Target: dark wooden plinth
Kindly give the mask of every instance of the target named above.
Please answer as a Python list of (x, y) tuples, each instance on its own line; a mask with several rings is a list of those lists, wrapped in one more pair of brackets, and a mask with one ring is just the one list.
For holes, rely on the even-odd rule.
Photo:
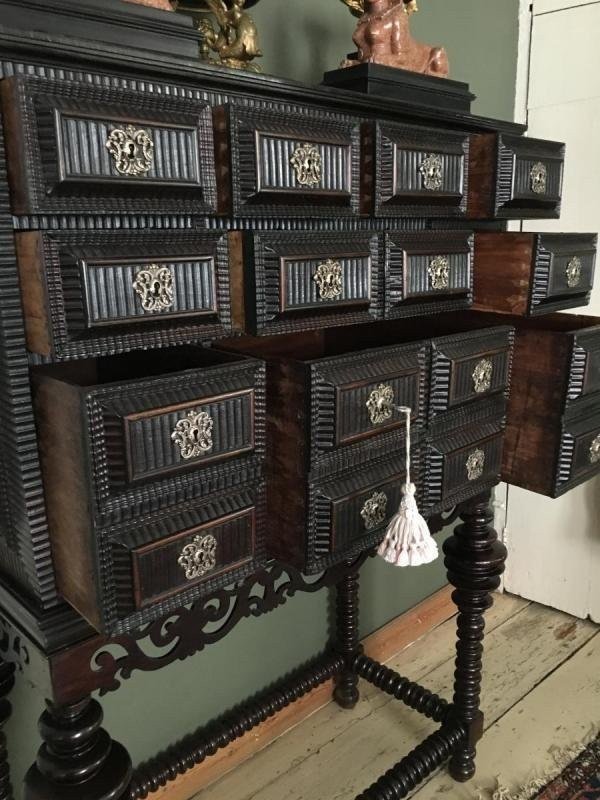
[(376, 64), (366, 63), (325, 73), (323, 85), (420, 105), (425, 108), (470, 113), (475, 96), (470, 91), (468, 84), (447, 79), (424, 75), (417, 73)]

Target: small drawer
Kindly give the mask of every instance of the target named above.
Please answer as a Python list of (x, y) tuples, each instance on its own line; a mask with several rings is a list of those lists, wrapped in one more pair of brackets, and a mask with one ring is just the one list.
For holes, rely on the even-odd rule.
[(215, 110), (218, 167), (223, 178), (221, 190), (230, 189), (220, 197), (220, 210), (244, 217), (290, 217), (355, 215), (359, 213), (360, 149), (360, 127), (357, 120), (349, 116), (316, 114), (311, 110), (299, 107), (294, 115), (273, 111), (233, 106), (224, 106)]
[(428, 513), (437, 513), (477, 495), (499, 482), (502, 465), (502, 457), (504, 434), (501, 424), (494, 422), (487, 422), (465, 428), (445, 437), (435, 438), (427, 447), (425, 466), (426, 475), (425, 482), (425, 507)]
[(600, 414), (597, 413), (590, 418), (586, 417), (563, 423), (560, 439), (556, 476), (555, 497), (560, 495), (600, 473)]
[(74, 505), (80, 502), (84, 515), (89, 508), (100, 519), (116, 522), (207, 494), (226, 484), (250, 481), (263, 462), (264, 450), (264, 365), (258, 361), (235, 358), (199, 348), (190, 347), (74, 364), (59, 370), (44, 370), (38, 378), (36, 401), (48, 505), (53, 504), (55, 495), (64, 503), (63, 488), (69, 486)]
[(429, 413), (430, 422), (436, 420), (439, 416), (473, 401), (481, 401), (496, 395), (508, 395), (510, 383), (512, 351), (514, 339), (514, 330), (509, 327), (499, 327), (457, 334), (433, 340), (431, 387)]
[(573, 330), (571, 334), (572, 346), (570, 361), (569, 380), (567, 390), (566, 406), (567, 410), (574, 410), (588, 400), (594, 397), (600, 400), (600, 345), (600, 322), (599, 318), (579, 316), (566, 318), (591, 326), (578, 330)]
[(464, 309), (471, 305), (473, 277), (472, 267), (473, 255), (473, 235), (467, 231), (436, 232), (422, 233), (388, 233), (385, 238), (385, 316), (390, 319)]
[[(511, 219), (544, 218), (559, 218), (562, 196), (565, 146), (561, 143), (519, 136), (488, 134), (472, 136), (469, 205), (468, 213), (471, 218), (498, 218)], [(490, 176), (495, 174), (495, 180), (490, 181)]]
[(232, 233), (234, 304), (237, 327), (255, 335), (279, 334), (373, 321), (381, 317), (381, 309), (378, 235), (368, 233), (279, 233)]
[(478, 233), (475, 238), (475, 309), (524, 316), (536, 316), (588, 304), (594, 281), (597, 243), (597, 236), (591, 234), (510, 233)]
[(227, 235), (217, 233), (131, 233), (98, 231), (81, 233), (19, 233), (16, 237), (28, 347), (32, 352), (58, 359), (89, 357), (143, 348), (166, 346), (190, 341), (209, 340), (231, 334), (231, 318)]
[[(468, 177), (469, 135), (461, 133), (387, 123), (376, 122), (375, 126), (374, 157), (374, 181), (367, 176), (364, 186), (366, 190), (363, 200), (363, 212), (368, 213), (373, 209), (377, 217), (401, 216), (412, 214), (423, 216), (460, 216), (466, 214)], [(372, 151), (373, 128), (367, 124), (364, 128), (366, 152)]]
[[(321, 482), (310, 483), (308, 487), (307, 558), (305, 569), (310, 574), (355, 556), (372, 546), (378, 545), (382, 539), (389, 521), (399, 509), (405, 475), (403, 458), (398, 458)], [(413, 469), (418, 470), (418, 452), (415, 447)]]
[[(223, 491), (202, 501), (177, 507), (170, 511), (144, 517), (134, 522), (105, 529), (99, 528), (54, 531), (52, 540), (54, 560), (61, 594), (99, 631), (116, 635), (140, 627), (206, 595), (256, 572), (266, 561), (265, 549), (266, 491), (263, 482), (230, 491)], [(81, 583), (81, 575), (87, 575), (87, 585)]]
[(81, 83), (19, 76), (2, 80), (2, 95), (7, 135), (8, 166), (13, 210), (16, 214), (142, 212), (177, 212), (212, 213), (216, 211), (216, 183), (211, 109), (205, 101), (188, 97), (180, 98), (156, 92), (130, 91)]

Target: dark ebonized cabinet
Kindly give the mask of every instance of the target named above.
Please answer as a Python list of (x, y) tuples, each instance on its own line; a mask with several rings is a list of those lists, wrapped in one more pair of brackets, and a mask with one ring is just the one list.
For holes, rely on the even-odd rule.
[[(481, 619), (501, 578), (506, 552), (491, 527), (490, 490), (502, 478), (545, 494), (558, 495), (600, 471), (600, 341), (596, 320), (545, 314), (587, 303), (593, 283), (596, 237), (589, 234), (506, 233), (506, 219), (555, 218), (560, 214), (564, 145), (528, 138), (521, 126), (472, 116), (443, 89), (438, 79), (405, 80), (433, 98), (428, 106), (328, 87), (320, 89), (188, 61), (189, 40), (172, 20), (164, 29), (165, 55), (77, 37), (83, 24), (72, 4), (51, 0), (40, 19), (70, 20), (61, 39), (29, 30), (33, 0), (21, 0), (13, 30), (0, 28), (2, 127), (0, 143), (0, 596), (5, 644), (0, 647), (0, 697), (9, 693), (13, 663), (44, 665), (49, 704), (40, 729), (47, 746), (26, 779), (26, 800), (143, 798), (195, 762), (191, 753), (216, 751), (333, 676), (336, 702), (346, 709), (357, 703), (359, 675), (380, 686), (380, 666), (361, 653), (358, 636), (358, 572), (398, 508), (405, 475), (405, 431), (398, 405), (412, 408), (412, 472), (423, 514), (440, 531), (444, 512), (463, 521), (443, 549), (462, 622), (458, 634), (459, 662), (452, 705), (392, 673), (392, 693), (443, 726), (396, 770), (392, 788), (401, 797), (447, 759), (454, 779), (467, 781), (475, 772), (475, 744), (483, 732), (479, 708)], [(133, 774), (128, 754), (101, 729), (101, 710), (91, 693), (115, 690), (135, 669), (152, 669), (191, 655), (230, 632), (240, 619), (273, 611), (295, 593), (328, 587), (337, 587), (336, 632), (329, 651), (297, 676)], [(145, 26), (160, 39), (157, 12), (135, 7), (116, 14), (140, 38)], [(391, 796), (386, 776), (360, 797), (376, 800)], [(163, 652), (158, 660), (142, 643), (146, 637)]]

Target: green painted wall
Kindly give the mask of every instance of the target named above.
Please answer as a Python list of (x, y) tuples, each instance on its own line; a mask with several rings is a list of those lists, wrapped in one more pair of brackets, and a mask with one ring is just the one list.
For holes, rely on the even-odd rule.
[[(282, 608), (265, 617), (242, 622), (228, 638), (194, 658), (172, 665), (157, 673), (135, 674), (122, 690), (103, 699), (108, 730), (128, 747), (135, 761), (143, 760), (321, 651), (327, 642), (330, 617), (329, 599), (326, 593), (298, 596)], [(515, 84), (518, 0), (421, 0), (422, 11), (415, 19), (415, 33), (423, 40), (447, 45), (452, 63), (452, 77), (470, 82), (479, 99), (475, 110), (483, 115), (511, 117)], [(323, 72), (336, 67), (350, 47), (354, 20), (339, 0), (263, 0), (253, 11), (261, 29), (265, 71), (310, 83), (319, 83)], [(443, 586), (445, 581), (442, 563), (413, 570), (397, 570), (378, 560), (371, 560), (362, 571), (362, 633), (373, 631)], [(36, 724), (44, 699), (23, 681), (19, 681), (12, 698), (16, 712), (7, 729), (15, 787), (19, 787), (26, 767), (33, 761), (38, 744)]]

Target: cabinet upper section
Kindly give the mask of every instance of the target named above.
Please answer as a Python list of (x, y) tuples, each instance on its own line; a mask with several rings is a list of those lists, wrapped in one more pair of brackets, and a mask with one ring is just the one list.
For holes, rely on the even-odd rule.
[(502, 133), (477, 132), (476, 118), (465, 118), (465, 130), (445, 119), (436, 128), (383, 119), (390, 111), (365, 110), (358, 94), (356, 113), (335, 111), (339, 97), (331, 93), (331, 109), (295, 101), (267, 103), (262, 98), (217, 94), (142, 81), (123, 89), (111, 81), (80, 82), (19, 75), (2, 80), (2, 96), (13, 212), (20, 215), (136, 213), (218, 215), (239, 218), (441, 217), (506, 218), (558, 216), (561, 198), (564, 145)]

